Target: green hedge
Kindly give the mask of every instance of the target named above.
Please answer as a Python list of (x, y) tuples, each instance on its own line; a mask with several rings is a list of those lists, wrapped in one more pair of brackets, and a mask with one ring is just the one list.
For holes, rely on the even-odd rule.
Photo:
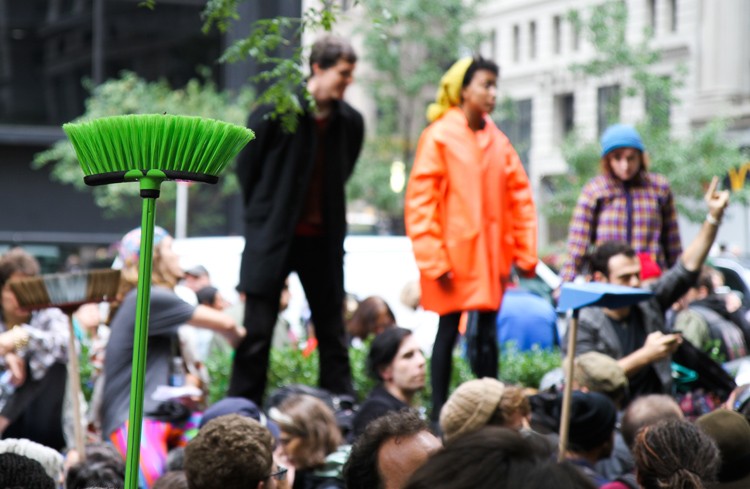
[[(545, 373), (561, 365), (559, 349), (553, 351), (536, 349), (522, 353), (509, 344), (502, 352), (500, 362), (500, 379), (504, 382), (537, 388), (542, 377)], [(303, 384), (313, 386), (318, 384), (318, 350), (306, 357), (296, 347), (283, 349), (272, 349), (268, 374), (267, 393), (281, 386), (292, 384)], [(209, 404), (224, 397), (228, 386), (231, 369), (231, 351), (219, 349), (211, 351), (207, 364), (211, 380), (209, 387)], [(364, 349), (350, 348), (349, 352), (355, 391), (361, 401), (374, 386), (376, 382), (367, 376), (365, 364), (369, 344)], [(462, 383), (474, 377), (466, 360), (462, 358), (458, 348), (454, 353), (451, 386), (451, 390)], [(428, 379), (425, 389), (420, 396), (420, 404), (429, 410), (430, 406), (430, 384)], [(427, 371), (429, 377), (429, 365)]]

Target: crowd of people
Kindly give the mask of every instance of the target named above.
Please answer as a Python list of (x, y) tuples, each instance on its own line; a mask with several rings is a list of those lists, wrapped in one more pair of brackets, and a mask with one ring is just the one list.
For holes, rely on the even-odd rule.
[[(544, 488), (665, 489), (750, 488), (750, 386), (705, 384), (676, 398), (672, 362), (682, 353), (719, 378), (727, 375), (703, 350), (714, 347), (715, 358), (734, 361), (748, 354), (750, 322), (740, 297), (722, 292), (722, 276), (705, 265), (730, 197), (713, 179), (704, 195), (707, 215), (696, 237), (683, 248), (678, 233), (674, 200), (666, 178), (650, 171), (648, 154), (636, 128), (618, 123), (601, 135), (601, 174), (585, 185), (573, 215), (563, 279), (651, 290), (642, 302), (583, 308), (577, 318), (577, 341), (569, 348), (557, 338), (556, 318), (547, 302), (530, 294), (517, 293), (515, 277), (533, 275), (537, 262), (536, 211), (529, 181), (515, 149), (490, 116), (496, 104), (498, 65), (479, 56), (459, 59), (441, 78), (435, 103), (429, 107), (406, 192), (405, 221), (420, 274), (418, 293), (409, 288), (409, 303), (440, 315), (432, 352), (423, 352), (413, 331), (399, 326), (389, 305), (380, 297), (366, 298), (348, 311), (343, 279), (343, 241), (346, 228), (344, 186), (359, 156), (365, 131), (362, 116), (342, 99), (358, 59), (347, 40), (327, 35), (312, 45), (306, 91), (316, 103), (303, 109), (296, 131), (288, 132), (266, 107), (257, 107), (247, 122), (257, 137), (238, 158), (237, 170), (245, 207), (246, 243), (239, 273), (240, 311), (235, 315), (202, 266), (183, 271), (167, 230), (155, 228), (152, 258), (140, 256), (141, 228), (126, 233), (116, 248), (122, 283), (107, 318), (97, 305), (85, 305), (73, 315), (76, 340), (95, 369), (90, 414), (84, 417), (89, 438), (83, 451), (72, 449), (74, 391), (65, 381), (69, 356), (83, 353), (69, 350), (68, 318), (55, 307), (31, 313), (21, 308), (9, 281), (41, 274), (38, 262), (22, 248), (0, 256), (0, 435), (0, 487), (91, 489), (124, 487), (137, 285), (144, 280), (152, 283), (138, 486), (144, 489), (337, 489)], [(524, 348), (562, 346), (562, 354), (575, 357), (571, 368), (536, 389), (499, 381), (500, 343), (512, 338)], [(290, 385), (266, 396), (270, 351), (280, 345), (298, 346), (302, 338), (320, 354), (318, 387)], [(207, 352), (215, 342), (233, 352), (228, 393), (208, 406)], [(305, 332), (294, 331), (278, 315), (288, 306), (288, 273), (297, 272), (310, 307), (311, 319)], [(350, 347), (367, 349), (366, 370), (375, 383), (370, 392), (354, 392), (348, 351)], [(454, 351), (461, 335), (474, 378), (449, 391)], [(139, 277), (139, 261), (153, 260), (152, 277)], [(573, 387), (568, 405), (563, 387)]]

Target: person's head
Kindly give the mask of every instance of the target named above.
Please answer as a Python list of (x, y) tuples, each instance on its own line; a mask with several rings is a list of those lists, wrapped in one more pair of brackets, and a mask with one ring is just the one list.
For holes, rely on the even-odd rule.
[(185, 451), (185, 471), (190, 489), (213, 489), (218, 487), (222, 489), (274, 489), (277, 485), (273, 475), (281, 470), (273, 462), (273, 438), (269, 430), (253, 419), (235, 414), (230, 414), (213, 419), (200, 429), (196, 437), (187, 444)]
[(689, 304), (695, 301), (704, 299), (710, 295), (714, 294), (715, 271), (712, 267), (705, 265), (701, 268), (700, 274), (693, 285), (684, 296), (684, 304)]
[(20, 309), (16, 296), (7, 282), (12, 279), (32, 277), (40, 274), (40, 266), (37, 260), (31, 254), (20, 248), (13, 248), (0, 257), (0, 288), (2, 291), (2, 300), (0, 304), (0, 310), (5, 315), (11, 315), (15, 317), (27, 317), (29, 313)]
[(601, 169), (604, 174), (608, 174), (622, 181), (630, 181), (635, 177), (647, 171), (648, 159), (641, 137), (634, 127), (623, 124), (616, 124), (606, 129), (601, 138)]
[(5, 488), (23, 488), (46, 489), (55, 489), (56, 485), (56, 481), (47, 474), (43, 466), (38, 462), (27, 457), (13, 453), (0, 453), (0, 487)]
[(594, 461), (609, 457), (614, 445), (614, 432), (617, 419), (617, 412), (614, 404), (606, 395), (596, 392), (588, 392), (574, 391), (571, 402), (570, 413), (570, 431), (567, 450), (572, 457), (583, 457)]
[(197, 293), (201, 289), (210, 285), (211, 282), (208, 270), (202, 265), (197, 265), (184, 270), (183, 282), (186, 287)]
[(720, 456), (718, 448), (711, 438), (690, 422), (677, 420), (666, 420), (644, 428), (638, 432), (633, 449), (633, 454), (638, 482), (643, 489), (703, 489), (706, 484), (714, 481), (720, 465)]
[(310, 76), (308, 88), (318, 104), (343, 99), (346, 88), (353, 82), (353, 73), (357, 60), (357, 56), (351, 44), (343, 38), (329, 34), (318, 39), (312, 46), (309, 58)]
[(371, 376), (382, 383), (389, 392), (404, 400), (410, 400), (413, 395), (424, 388), (426, 374), (425, 370), (426, 360), (415, 337), (410, 330), (398, 327), (393, 327), (376, 336), (371, 344), (367, 360), (367, 369)]
[(607, 241), (598, 246), (589, 257), (594, 281), (634, 287), (640, 287), (640, 276), (641, 268), (640, 261), (631, 246), (624, 242), (618, 241)]
[(69, 489), (76, 488), (85, 489), (96, 486), (116, 488), (115, 489), (124, 487), (125, 469), (125, 462), (120, 454), (114, 446), (108, 443), (93, 443), (85, 445), (85, 460), (81, 460), (76, 451), (69, 452), (66, 463), (70, 464), (65, 476), (65, 487)]
[[(165, 229), (156, 225), (153, 235), (153, 260), (151, 280), (153, 284), (173, 288), (182, 277), (184, 273), (179, 263), (179, 258), (172, 248), (173, 239)], [(140, 255), (141, 235), (141, 227), (132, 230), (123, 237), (118, 247), (118, 263), (121, 267), (121, 284), (119, 295), (122, 296), (130, 290), (137, 287)]]
[(574, 361), (575, 366), (573, 380), (573, 388), (588, 392), (599, 392), (610, 398), (619, 407), (624, 400), (628, 389), (628, 381), (624, 371), (614, 358), (598, 352), (590, 351), (577, 356)]
[(196, 296), (199, 304), (207, 306), (217, 310), (222, 311), (228, 307), (229, 303), (224, 298), (218, 289), (212, 286), (206, 286), (196, 292)]
[(440, 440), (430, 432), (426, 424), (414, 410), (403, 410), (389, 413), (371, 422), (353, 445), (349, 458), (344, 468), (344, 478), (348, 489), (361, 489), (380, 488), (384, 489), (401, 488), (415, 470), (425, 462), (430, 455), (440, 448)]
[(500, 68), (492, 61), (478, 56), (461, 58), (450, 67), (441, 78), (436, 95), (435, 102), (429, 105), (426, 116), (429, 122), (437, 120), (452, 107), (462, 107), (465, 112), (470, 111), (477, 115), (483, 115), (493, 111), (496, 100), (496, 86)]
[(361, 301), (351, 318), (347, 323), (347, 330), (351, 336), (364, 340), (371, 335), (378, 335), (386, 330), (395, 326), (396, 322), (394, 314), (384, 299), (378, 296), (372, 296)]
[(204, 412), (199, 425), (201, 428), (210, 421), (221, 416), (229, 414), (236, 414), (248, 417), (257, 421), (263, 426), (269, 429), (275, 440), (278, 440), (280, 436), (280, 430), (278, 426), (274, 421), (269, 419), (257, 405), (251, 400), (241, 397), (225, 397), (208, 407)]
[(461, 107), (465, 110), (484, 115), (493, 112), (496, 102), (497, 81), (499, 74), (499, 67), (491, 60), (476, 56), (468, 67), (462, 81), (461, 96)]
[(501, 427), (485, 426), (479, 430), (459, 436), (453, 442), (430, 457), (411, 477), (405, 489), (450, 489), (459, 488), (486, 489), (504, 488), (545, 489), (553, 486), (557, 489), (591, 489), (595, 487), (576, 469), (566, 464), (556, 464), (538, 450), (518, 432)]
[(81, 305), (75, 312), (74, 316), (78, 323), (87, 334), (95, 332), (102, 322), (102, 316), (100, 306), (98, 303), (89, 303)]
[(719, 450), (721, 457), (721, 464), (718, 476), (719, 483), (733, 483), (738, 484), (740, 480), (750, 486), (750, 426), (744, 416), (736, 412), (724, 409), (719, 409), (701, 416), (694, 422), (700, 429), (714, 440)]
[(153, 484), (152, 489), (190, 489), (187, 481), (187, 477), (184, 471), (180, 470), (178, 471), (169, 471), (157, 479)]
[(323, 464), (327, 455), (335, 451), (343, 440), (333, 412), (323, 401), (311, 395), (295, 394), (288, 397), (278, 406), (269, 410), (269, 416), (279, 427), (281, 448), (291, 464), (297, 469), (306, 469), (318, 467)]
[(495, 379), (486, 377), (479, 379), (474, 379), (463, 383), (453, 392), (441, 410), (439, 420), (445, 443), (448, 444), (461, 435), (475, 431), (487, 425), (503, 427), (516, 430), (521, 430), (530, 412), (530, 403), (520, 388), (513, 386), (508, 386)]
[(101, 487), (106, 487), (116, 489), (124, 487), (125, 471), (125, 465), (120, 456), (120, 461), (109, 461), (93, 459), (87, 459), (71, 467), (66, 474), (65, 483), (65, 489), (87, 489), (94, 486)]
[[(11, 453), (21, 455), (39, 463), (48, 476), (57, 483), (62, 481), (64, 462), (63, 456), (56, 450), (45, 445), (23, 438), (5, 438), (0, 441), (0, 453)], [(0, 467), (0, 474), (2, 469)], [(1, 485), (0, 487), (6, 487)]]
[(669, 419), (678, 420), (684, 419), (684, 416), (679, 406), (671, 396), (660, 394), (652, 394), (639, 397), (632, 401), (625, 410), (621, 422), (621, 432), (626, 443), (632, 450), (634, 444), (636, 435), (640, 429), (654, 424), (660, 421)]

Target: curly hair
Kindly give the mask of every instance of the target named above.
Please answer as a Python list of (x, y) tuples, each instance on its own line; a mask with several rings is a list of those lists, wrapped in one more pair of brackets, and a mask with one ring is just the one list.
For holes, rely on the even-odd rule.
[(235, 414), (216, 417), (202, 427), (195, 438), (188, 443), (185, 450), (185, 471), (190, 489), (211, 489), (219, 487), (223, 489), (246, 489), (257, 486), (259, 482), (267, 478), (272, 471), (273, 463), (272, 455), (274, 442), (269, 430), (253, 419)]
[(353, 446), (348, 460), (343, 469), (343, 474), (347, 489), (366, 489), (379, 488), (383, 486), (378, 466), (378, 449), (389, 439), (397, 437), (403, 439), (424, 431), (429, 431), (428, 425), (420, 418), (418, 413), (410, 408), (399, 411), (390, 412), (383, 416), (372, 421), (356, 441)]
[(16, 247), (5, 253), (0, 259), (0, 288), (4, 287), (6, 283), (14, 273), (20, 273), (29, 277), (38, 275), (40, 272), (40, 265), (36, 258), (23, 249)]
[(497, 408), (490, 419), (488, 420), (487, 425), (502, 426), (509, 427), (507, 425), (514, 416), (514, 415), (519, 414), (525, 417), (529, 415), (531, 411), (530, 403), (522, 388), (511, 385), (506, 385)]
[(690, 422), (679, 420), (667, 420), (644, 428), (638, 432), (633, 450), (633, 454), (639, 484), (645, 489), (702, 489), (715, 480), (720, 466), (720, 453), (714, 441)]
[(493, 426), (485, 426), (476, 431), (460, 436), (434, 455), (412, 475), (405, 489), (448, 489), (470, 487), (476, 489), (492, 489), (500, 487), (522, 487), (526, 489), (538, 489), (552, 487), (559, 489), (594, 489), (594, 485), (576, 468), (567, 463), (559, 464), (552, 461), (531, 442), (514, 430)]
[(313, 396), (304, 394), (296, 394), (288, 397), (277, 408), (273, 408), (269, 413), (271, 418), (278, 424), (281, 431), (299, 437), (302, 442), (300, 446), (299, 453), (295, 453), (295, 459), (294, 464), (296, 469), (309, 469), (323, 465), (327, 456), (336, 450), (343, 440), (333, 412), (323, 401)]

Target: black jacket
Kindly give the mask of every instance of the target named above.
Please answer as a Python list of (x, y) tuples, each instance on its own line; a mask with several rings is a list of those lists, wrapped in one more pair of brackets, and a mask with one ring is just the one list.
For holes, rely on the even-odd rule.
[(295, 133), (286, 133), (279, 122), (270, 118), (273, 106), (261, 106), (250, 115), (247, 126), (255, 132), (256, 138), (248, 144), (238, 158), (237, 173), (244, 200), (245, 246), (241, 267), (239, 290), (252, 294), (269, 295), (280, 289), (283, 282), (289, 250), (309, 186), (313, 168), (317, 144), (325, 144), (325, 159), (323, 177), (323, 201), (321, 206), (325, 228), (325, 236), (330, 242), (329, 251), (343, 260), (343, 240), (346, 234), (345, 197), (345, 184), (352, 172), (362, 146), (364, 135), (363, 117), (345, 101), (337, 101), (332, 108), (325, 141), (316, 141), (314, 117), (308, 111), (301, 116)]

